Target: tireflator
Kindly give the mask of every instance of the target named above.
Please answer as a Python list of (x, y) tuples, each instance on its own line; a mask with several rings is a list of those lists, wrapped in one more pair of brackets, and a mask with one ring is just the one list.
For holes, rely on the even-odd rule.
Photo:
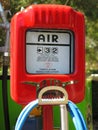
[[(28, 104), (31, 101), (36, 99), (39, 92), (48, 91), (43, 94), (42, 98), (48, 97), (55, 105), (56, 99), (51, 99), (52, 96), (62, 97), (62, 90), (66, 89), (68, 95), (68, 99), (69, 99), (76, 103), (80, 102), (83, 100), (85, 92), (85, 50), (84, 17), (81, 13), (74, 10), (70, 6), (56, 5), (31, 5), (31, 6), (18, 13), (12, 18), (11, 23), (11, 95), (14, 101), (15, 101), (19, 104), (24, 105)], [(47, 105), (43, 105), (43, 130), (53, 130), (53, 122), (52, 105)], [(43, 98), (42, 102), (46, 103)], [(61, 98), (59, 101), (64, 99)], [(47, 104), (49, 103), (49, 99), (48, 100)], [(46, 87), (51, 86), (53, 87)], [(60, 91), (59, 89), (60, 86)]]

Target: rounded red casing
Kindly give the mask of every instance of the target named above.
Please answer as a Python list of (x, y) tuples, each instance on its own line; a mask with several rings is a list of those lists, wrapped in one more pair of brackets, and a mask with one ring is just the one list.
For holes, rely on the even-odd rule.
[[(69, 6), (61, 5), (31, 5), (31, 6), (15, 14), (11, 21), (11, 34), (10, 38), (11, 54), (11, 94), (12, 99), (18, 103), (19, 104), (26, 104), (33, 100), (37, 98), (36, 87), (29, 84), (25, 84), (25, 82), (34, 82), (39, 83), (44, 80), (51, 79), (56, 79), (61, 81), (62, 83), (68, 81), (78, 81), (74, 84), (66, 85), (65, 89), (67, 90), (69, 99), (76, 103), (80, 102), (84, 99), (85, 91), (85, 28), (84, 17), (82, 13), (76, 11), (70, 7)], [(36, 73), (28, 73), (26, 67), (26, 34), (28, 30), (30, 30), (31, 29), (34, 31), (39, 31), (39, 33), (41, 29), (41, 33), (46, 30), (47, 32), (52, 30), (53, 34), (54, 34), (55, 30), (58, 34), (58, 29), (61, 33), (63, 31), (71, 32), (73, 37), (73, 52), (72, 50), (73, 56), (73, 61), (72, 59), (73, 65), (73, 70), (69, 73), (48, 73), (42, 74)], [(66, 63), (66, 57), (65, 59), (63, 58)]]

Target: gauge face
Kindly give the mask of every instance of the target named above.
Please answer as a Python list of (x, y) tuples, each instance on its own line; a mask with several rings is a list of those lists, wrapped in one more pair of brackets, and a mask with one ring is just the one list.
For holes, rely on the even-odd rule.
[(73, 34), (71, 31), (65, 30), (35, 30), (31, 29), (33, 30), (27, 30), (26, 35), (26, 69), (27, 73), (34, 74), (69, 74), (73, 72), (74, 70), (74, 45)]

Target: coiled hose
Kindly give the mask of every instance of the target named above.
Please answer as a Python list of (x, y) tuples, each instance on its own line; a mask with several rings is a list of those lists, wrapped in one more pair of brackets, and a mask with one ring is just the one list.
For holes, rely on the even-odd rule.
[[(87, 128), (84, 120), (82, 115), (80, 111), (74, 103), (70, 101), (68, 101), (68, 105), (69, 111), (71, 115), (74, 125), (76, 129), (77, 130), (87, 130)], [(15, 126), (15, 130), (21, 130), (28, 116), (32, 109), (34, 109), (38, 104), (38, 99), (35, 100), (31, 102), (23, 109), (18, 118)]]

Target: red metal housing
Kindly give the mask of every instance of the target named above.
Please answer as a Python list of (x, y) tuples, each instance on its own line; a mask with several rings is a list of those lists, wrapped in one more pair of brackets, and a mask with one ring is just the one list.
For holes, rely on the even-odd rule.
[[(11, 97), (19, 104), (26, 104), (33, 100), (37, 98), (36, 90), (36, 86), (33, 86), (29, 84), (24, 83), (27, 82), (33, 82), (40, 83), (45, 80), (50, 79), (56, 79), (62, 82), (62, 83), (68, 81), (77, 81), (75, 82), (77, 83), (68, 85), (64, 88), (67, 90), (69, 99), (76, 103), (80, 102), (83, 100), (85, 93), (85, 31), (84, 18), (83, 14), (72, 9), (71, 7), (63, 5), (31, 5), (31, 6), (22, 11), (15, 14), (11, 21), (11, 35), (10, 39), (11, 45)], [(53, 35), (55, 35), (54, 31), (57, 31), (57, 34), (59, 29), (60, 33), (64, 32), (71, 32), (73, 39), (73, 48), (72, 53), (74, 54), (70, 55), (74, 58), (72, 59), (73, 65), (72, 70), (68, 73), (46, 73), (33, 73), (35, 72), (30, 73), (27, 71), (26, 64), (27, 63), (26, 58), (26, 34), (28, 30), (30, 30), (31, 29), (34, 31), (40, 32), (41, 30), (41, 33), (46, 30), (47, 31), (53, 32)], [(57, 41), (55, 36), (54, 36), (54, 40), (52, 41)], [(41, 35), (41, 40), (43, 40), (43, 38)], [(49, 35), (48, 37), (48, 42), (49, 40)], [(66, 63), (66, 58), (64, 60)]]

